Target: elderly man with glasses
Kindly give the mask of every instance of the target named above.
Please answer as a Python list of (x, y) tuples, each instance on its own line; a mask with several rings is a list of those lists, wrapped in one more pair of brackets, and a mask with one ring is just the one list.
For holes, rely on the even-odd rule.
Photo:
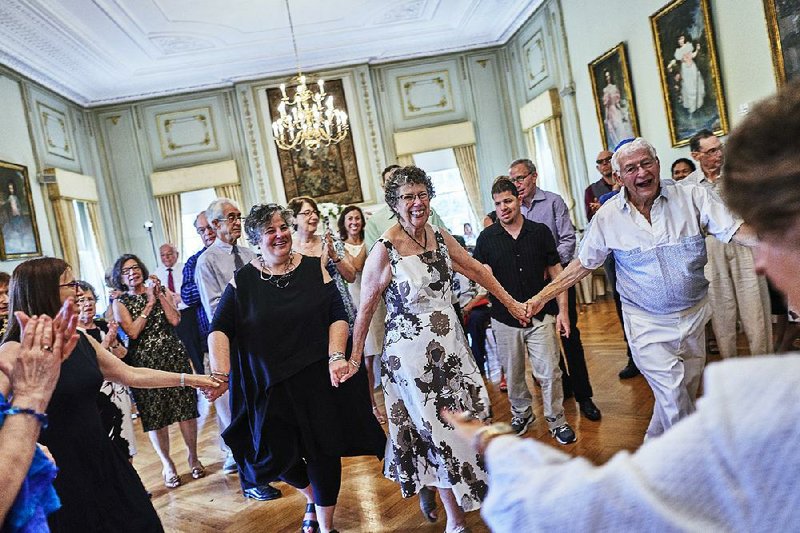
[(706, 296), (708, 283), (702, 270), (706, 262), (705, 233), (725, 242), (735, 239), (741, 242), (750, 241), (740, 221), (729, 212), (718, 195), (703, 187), (678, 185), (671, 180), (660, 181), (660, 163), (655, 150), (645, 139), (638, 138), (618, 149), (611, 160), (615, 172), (619, 173), (624, 186), (620, 194), (609, 200), (598, 210), (584, 237), (577, 258), (549, 285), (529, 301), (529, 314), (538, 312), (546, 302), (582, 279), (603, 263), (609, 254), (613, 254), (617, 268), (617, 284), (622, 302), (625, 328), (635, 362), (652, 389), (655, 399), (654, 412), (645, 438), (656, 437), (695, 410), (695, 400), (705, 360), (705, 326), (711, 316)]
[[(223, 292), (237, 270), (255, 258), (255, 254), (248, 247), (240, 247), (237, 243), (242, 233), (242, 214), (236, 202), (227, 198), (219, 198), (209, 205), (204, 214), (208, 224), (216, 235), (216, 239), (209, 243), (204, 253), (199, 256), (194, 277), (202, 305), (209, 321), (213, 318)], [(280, 497), (281, 492), (268, 484), (260, 485), (247, 477), (250, 470), (247, 465), (237, 464), (229, 454), (224, 466), (224, 471), (232, 473), (237, 467), (244, 496), (259, 501), (271, 500)], [(228, 428), (231, 420), (231, 400), (228, 391), (214, 402), (217, 410), (221, 427)]]
[[(772, 328), (768, 290), (765, 277), (757, 275), (752, 250), (735, 243), (724, 244), (708, 236), (706, 240), (708, 259), (705, 271), (709, 284), (709, 302), (712, 310), (711, 323), (721, 358), (737, 357), (737, 316), (741, 321), (742, 327), (747, 337), (751, 354), (765, 354), (772, 351)], [(699, 163), (699, 167), (682, 181), (681, 185), (700, 186), (717, 192), (723, 178), (724, 146), (709, 129), (697, 131), (690, 139), (691, 156)]]

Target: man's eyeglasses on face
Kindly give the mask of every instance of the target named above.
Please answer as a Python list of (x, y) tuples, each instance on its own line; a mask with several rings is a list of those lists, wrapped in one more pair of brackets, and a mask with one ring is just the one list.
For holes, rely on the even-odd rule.
[(196, 231), (198, 235), (202, 235), (208, 231), (213, 231), (213, 227), (209, 226), (202, 226), (200, 227), (196, 227)]
[(310, 209), (304, 211), (298, 212), (298, 215), (301, 215), (305, 217), (309, 217), (313, 215), (319, 215), (319, 211)]
[(702, 151), (704, 150), (699, 150), (698, 152), (705, 155), (709, 155), (714, 156), (722, 152), (723, 148), (724, 148), (724, 144), (720, 144), (720, 146), (716, 147), (709, 148), (708, 150)]
[(127, 276), (132, 274), (135, 272), (141, 272), (141, 268), (137, 265), (134, 265), (129, 267), (121, 269), (121, 271), (120, 271), (123, 276)]
[(607, 164), (611, 162), (612, 157), (609, 156), (609, 157), (597, 160), (596, 159), (596, 164), (599, 165), (603, 164)]
[(534, 173), (528, 173), (527, 175), (521, 176), (510, 178), (509, 178), (511, 182), (517, 185), (521, 183), (526, 179)]
[(429, 199), (429, 193), (425, 191), (415, 194), (403, 194), (398, 197), (405, 202), (413, 202), (417, 198), (423, 201)]
[(221, 218), (216, 219), (219, 221), (226, 221), (232, 224), (234, 222), (243, 220), (244, 218), (241, 214), (231, 213), (226, 216)]
[(640, 167), (644, 170), (650, 170), (655, 164), (655, 160), (651, 159), (646, 159), (637, 164), (633, 164), (627, 165), (622, 169), (622, 174), (626, 176), (630, 176), (636, 173)]

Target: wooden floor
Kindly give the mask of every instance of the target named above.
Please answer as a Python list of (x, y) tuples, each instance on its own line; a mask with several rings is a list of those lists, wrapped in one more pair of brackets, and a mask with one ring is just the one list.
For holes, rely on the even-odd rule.
[[(185, 448), (175, 427), (171, 432), (172, 454), (184, 485), (174, 490), (165, 489), (161, 480), (161, 466), (146, 436), (137, 428), (138, 452), (134, 464), (148, 490), (152, 492), (154, 504), (167, 531), (259, 531), (278, 532), (299, 530), (305, 500), (292, 488), (282, 483), (276, 484), (283, 492), (283, 498), (269, 502), (257, 502), (243, 499), (237, 475), (226, 476), (221, 471), (221, 456), (217, 444), (217, 426), (215, 420), (207, 415), (200, 418), (201, 427), (199, 443), (201, 461), (206, 465), (209, 475), (201, 480), (192, 480), (185, 459)], [(595, 401), (604, 414), (601, 422), (592, 422), (579, 415), (574, 400), (565, 401), (566, 417), (578, 435), (578, 442), (569, 446), (558, 446), (547, 432), (537, 388), (532, 387), (537, 418), (525, 436), (556, 446), (568, 453), (585, 457), (600, 465), (620, 450), (635, 450), (641, 442), (652, 411), (652, 395), (643, 377), (622, 381), (616, 376), (627, 360), (621, 329), (611, 301), (601, 301), (583, 308), (579, 320)], [(373, 458), (344, 459), (342, 490), (335, 516), (335, 525), (340, 531), (359, 532), (403, 531), (439, 532), (444, 530), (443, 511), (437, 524), (428, 524), (420, 515), (417, 498), (403, 499), (397, 485), (382, 476), (382, 464)], [(507, 396), (499, 391), (496, 383), (489, 383), (490, 395), (496, 420), (510, 420)], [(468, 514), (468, 523), (474, 532), (488, 531), (478, 512)]]

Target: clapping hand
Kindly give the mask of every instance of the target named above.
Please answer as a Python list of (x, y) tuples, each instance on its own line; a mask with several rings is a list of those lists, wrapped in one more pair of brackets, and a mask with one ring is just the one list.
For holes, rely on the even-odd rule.
[(333, 261), (340, 259), (334, 245), (333, 237), (331, 232), (328, 228), (324, 235), (324, 252), (327, 252), (329, 258)]

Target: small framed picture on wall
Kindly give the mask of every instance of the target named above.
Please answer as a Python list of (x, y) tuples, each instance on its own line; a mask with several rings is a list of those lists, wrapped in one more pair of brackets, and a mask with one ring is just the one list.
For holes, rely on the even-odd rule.
[(0, 260), (14, 260), (42, 256), (41, 247), (32, 199), (27, 167), (12, 163), (0, 161)]
[(639, 136), (639, 129), (625, 47), (625, 43), (619, 43), (589, 64), (590, 77), (592, 84), (594, 101), (604, 149), (612, 151), (619, 142), (627, 138)]
[(690, 137), (700, 129), (708, 129), (719, 135), (727, 134), (728, 128), (726, 109), (716, 51), (715, 41), (708, 0), (674, 0), (650, 17), (672, 145), (677, 146), (688, 144)]

